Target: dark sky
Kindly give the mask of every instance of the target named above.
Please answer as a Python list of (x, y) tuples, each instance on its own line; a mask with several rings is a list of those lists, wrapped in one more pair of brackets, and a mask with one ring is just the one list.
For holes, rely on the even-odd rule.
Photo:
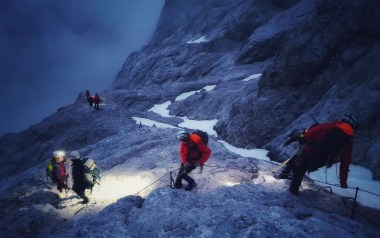
[(87, 88), (93, 93), (102, 91), (110, 87), (116, 75), (129, 53), (138, 50), (147, 43), (155, 28), (164, 0), (19, 0), (15, 1), (0, 1), (0, 94), (1, 98), (0, 109), (0, 134), (27, 129), (29, 125), (37, 123), (45, 117), (53, 113), (60, 107), (73, 103), (79, 93)]

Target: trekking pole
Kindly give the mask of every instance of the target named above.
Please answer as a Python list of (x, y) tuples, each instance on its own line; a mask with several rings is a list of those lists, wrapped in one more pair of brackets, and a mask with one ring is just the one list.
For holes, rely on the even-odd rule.
[(173, 190), (174, 186), (174, 180), (172, 174), (174, 172), (170, 171), (170, 188), (172, 188)]
[(310, 114), (308, 115), (311, 117), (315, 124), (319, 124), (319, 122)]

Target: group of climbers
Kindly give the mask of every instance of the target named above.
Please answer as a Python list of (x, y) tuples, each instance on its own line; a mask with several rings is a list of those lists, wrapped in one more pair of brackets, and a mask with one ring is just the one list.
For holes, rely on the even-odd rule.
[[(294, 195), (298, 195), (300, 185), (306, 172), (312, 172), (324, 166), (330, 167), (334, 164), (340, 162), (340, 171), (339, 176), (341, 188), (347, 188), (347, 179), (352, 155), (354, 130), (357, 128), (358, 122), (356, 118), (350, 114), (346, 114), (340, 121), (336, 120), (330, 123), (317, 123), (313, 125), (307, 130), (299, 130), (292, 132), (285, 145), (295, 141), (300, 142), (300, 147), (296, 154), (289, 160), (285, 168), (277, 178), (291, 178), (291, 183), (289, 188), (289, 192)], [(210, 149), (197, 133), (190, 134), (186, 132), (181, 132), (177, 135), (177, 139), (181, 142), (180, 148), (181, 166), (174, 185), (175, 189), (183, 187), (182, 180), (185, 180), (188, 184), (186, 188), (187, 191), (191, 190), (196, 184), (194, 180), (188, 174), (198, 166), (202, 169), (204, 164), (208, 159), (211, 153)], [(293, 176), (289, 177), (290, 171), (293, 171)]]
[[(298, 195), (300, 186), (305, 173), (314, 171), (324, 166), (329, 167), (336, 163), (340, 162), (340, 171), (339, 176), (341, 188), (347, 188), (347, 179), (352, 155), (354, 131), (357, 127), (358, 121), (354, 116), (347, 114), (340, 120), (335, 120), (330, 123), (316, 123), (306, 130), (297, 130), (292, 132), (285, 144), (286, 146), (295, 141), (299, 141), (300, 146), (296, 154), (291, 157), (282, 173), (276, 177), (281, 179), (288, 178), (292, 180), (289, 188), (289, 192), (294, 195)], [(181, 142), (180, 149), (181, 166), (174, 184), (174, 188), (183, 188), (182, 180), (185, 180), (188, 184), (184, 190), (191, 191), (196, 183), (188, 174), (199, 166), (202, 171), (204, 163), (209, 159), (211, 151), (207, 144), (201, 137), (199, 133), (193, 133), (181, 132), (177, 135), (177, 139)], [(289, 177), (292, 170), (293, 176)]]
[[(284, 170), (275, 178), (282, 179), (288, 178), (292, 180), (289, 188), (289, 192), (294, 195), (298, 195), (300, 185), (306, 172), (314, 171), (324, 166), (328, 167), (340, 161), (340, 171), (339, 175), (341, 188), (347, 188), (347, 180), (352, 153), (354, 131), (359, 123), (354, 116), (347, 114), (339, 121), (337, 120), (330, 123), (315, 124), (306, 130), (297, 130), (292, 132), (285, 143), (286, 146), (293, 142), (298, 141), (300, 146), (296, 154), (290, 158)], [(208, 138), (206, 132), (198, 131), (191, 133), (180, 131), (176, 137), (180, 142), (180, 153), (181, 165), (173, 187), (179, 189), (183, 187), (182, 179), (187, 182), (186, 191), (190, 191), (196, 186), (196, 182), (188, 175), (198, 166), (202, 172), (203, 166), (210, 156), (212, 150), (207, 146)], [(88, 198), (85, 194), (85, 189), (92, 189), (93, 183), (96, 178), (86, 179), (89, 167), (97, 166), (92, 160), (85, 161), (80, 159), (79, 152), (75, 151), (70, 153), (72, 167), (73, 185), (72, 189), (82, 198), (84, 203), (89, 202)], [(61, 193), (63, 188), (68, 189), (67, 183), (68, 175), (65, 169), (65, 154), (59, 151), (53, 153), (53, 157), (51, 160), (53, 181), (57, 184), (57, 188)], [(293, 170), (293, 177), (289, 176)]]
[(99, 183), (100, 178), (99, 171), (96, 167), (95, 163), (92, 159), (86, 158), (81, 159), (80, 155), (78, 151), (72, 151), (69, 155), (69, 160), (66, 159), (66, 155), (64, 151), (53, 151), (53, 157), (48, 163), (46, 167), (46, 171), (47, 175), (51, 178), (52, 182), (57, 185), (57, 189), (61, 194), (63, 191), (63, 189), (68, 190), (70, 189), (68, 185), (69, 174), (67, 173), (65, 163), (68, 162), (71, 170), (72, 180), (72, 189), (79, 197), (83, 199), (83, 203), (85, 204), (89, 202), (89, 198), (86, 194), (86, 189), (92, 190), (93, 186), (97, 183)]
[(94, 97), (93, 95), (92, 97), (89, 91), (89, 89), (87, 89), (85, 93), (86, 95), (87, 100), (91, 108), (92, 107), (94, 106), (95, 110), (100, 110), (99, 105), (102, 101), (99, 96), (98, 93), (95, 93)]
[[(67, 191), (69, 189), (68, 182), (69, 176), (66, 171), (65, 162), (71, 162), (72, 189), (79, 197), (83, 199), (83, 204), (89, 203), (89, 199), (86, 195), (86, 189), (91, 189), (100, 177), (99, 178), (99, 173), (93, 160), (85, 158), (82, 160), (78, 151), (72, 151), (69, 156), (71, 159), (67, 160), (63, 151), (53, 151), (53, 158), (48, 163), (46, 170), (47, 174), (57, 186), (58, 191), (62, 193), (64, 187)], [(188, 174), (197, 167), (203, 168), (204, 163), (207, 161), (212, 151), (207, 146), (208, 139), (207, 134), (201, 131), (197, 131), (197, 132), (190, 134), (186, 132), (180, 132), (177, 137), (179, 141), (181, 141), (180, 153), (181, 157), (181, 167), (178, 173), (174, 188), (181, 188), (183, 185), (181, 180), (185, 180), (188, 184), (184, 190), (188, 191), (192, 190), (196, 185), (195, 181)]]

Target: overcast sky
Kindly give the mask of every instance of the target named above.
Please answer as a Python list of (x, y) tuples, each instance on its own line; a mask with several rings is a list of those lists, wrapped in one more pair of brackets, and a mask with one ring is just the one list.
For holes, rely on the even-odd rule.
[(73, 103), (79, 93), (87, 88), (93, 93), (101, 91), (110, 87), (116, 75), (129, 53), (138, 50), (148, 42), (155, 28), (164, 0), (18, 0), (16, 1), (0, 1), (0, 94), (1, 98), (0, 109), (0, 134), (27, 129), (29, 125), (37, 123), (45, 117), (55, 112), (58, 108)]

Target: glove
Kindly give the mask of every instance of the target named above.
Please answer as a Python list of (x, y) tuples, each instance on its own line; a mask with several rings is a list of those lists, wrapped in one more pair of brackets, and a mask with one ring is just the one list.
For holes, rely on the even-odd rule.
[(196, 162), (195, 165), (200, 168), (199, 173), (202, 173), (203, 169), (203, 164), (199, 163), (201, 162)]
[(288, 137), (284, 144), (284, 146), (287, 146), (293, 142), (297, 140), (291, 137)]
[(346, 181), (345, 183), (341, 183), (341, 188), (345, 189), (348, 188)]
[(200, 165), (200, 168), (199, 173), (201, 174), (203, 171), (203, 165)]
[(296, 130), (293, 130), (289, 135), (286, 141), (285, 140), (284, 146), (286, 146), (295, 141), (299, 141), (302, 144), (305, 140), (304, 135), (306, 131), (305, 129), (300, 129)]

